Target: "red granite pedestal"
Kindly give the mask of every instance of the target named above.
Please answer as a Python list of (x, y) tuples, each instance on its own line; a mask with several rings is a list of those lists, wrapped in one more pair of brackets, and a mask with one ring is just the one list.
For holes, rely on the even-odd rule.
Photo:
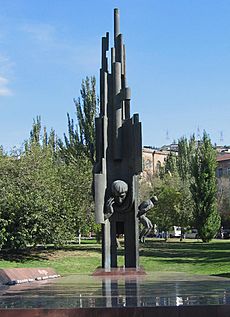
[(63, 309), (7, 309), (9, 310), (0, 309), (0, 316), (3, 317), (195, 317), (230, 317), (230, 305), (220, 306), (206, 306), (194, 306), (186, 307), (182, 306), (178, 307), (144, 307), (110, 308), (85, 308)]
[(85, 308), (63, 309), (28, 309), (0, 310), (0, 316), (3, 317), (195, 317), (230, 317), (230, 305), (225, 306), (201, 306), (183, 307), (185, 306), (177, 307), (144, 307), (110, 308)]
[(110, 270), (106, 270), (103, 268), (99, 267), (93, 272), (92, 276), (105, 277), (135, 277), (142, 276), (146, 275), (145, 269), (141, 267), (139, 268), (124, 268), (126, 267), (111, 268)]
[(9, 285), (19, 284), (48, 279), (59, 277), (60, 275), (57, 274), (54, 269), (50, 268), (13, 268), (11, 269), (0, 269), (0, 284)]

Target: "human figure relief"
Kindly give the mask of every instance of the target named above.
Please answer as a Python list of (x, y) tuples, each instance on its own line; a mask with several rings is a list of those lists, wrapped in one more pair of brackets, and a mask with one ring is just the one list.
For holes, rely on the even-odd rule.
[(152, 223), (149, 218), (146, 217), (146, 213), (155, 206), (158, 201), (158, 197), (154, 196), (148, 200), (143, 201), (139, 206), (138, 209), (139, 210), (137, 216), (140, 222), (144, 227), (141, 232), (139, 238), (141, 243), (144, 243), (147, 236), (151, 231), (153, 227)]
[(114, 203), (118, 208), (122, 205), (126, 198), (128, 190), (128, 186), (127, 183), (121, 180), (117, 180), (112, 183), (111, 191), (112, 189), (112, 195), (107, 201), (106, 206), (105, 219), (107, 219), (111, 217), (114, 212)]

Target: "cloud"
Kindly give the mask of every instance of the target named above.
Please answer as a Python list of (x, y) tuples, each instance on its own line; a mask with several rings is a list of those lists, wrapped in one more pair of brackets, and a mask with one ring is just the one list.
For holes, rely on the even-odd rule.
[(9, 77), (5, 75), (5, 76), (3, 74), (11, 73), (14, 66), (14, 65), (10, 59), (10, 58), (0, 52), (0, 77), (7, 77)]
[(8, 57), (2, 54), (0, 54), (0, 96), (11, 96), (12, 94), (12, 92), (10, 88), (9, 87), (9, 79), (10, 75), (12, 72), (13, 64)]
[(0, 53), (0, 96), (8, 96), (12, 95), (12, 92), (10, 88), (9, 87), (9, 78), (11, 78), (13, 66), (13, 64), (7, 56)]
[(39, 23), (40, 24), (27, 24), (23, 25), (22, 30), (23, 31), (31, 36), (33, 40), (40, 42), (51, 43), (54, 41), (55, 37), (55, 29), (52, 25)]
[(8, 96), (12, 95), (12, 93), (10, 89), (8, 87), (8, 82), (9, 82), (7, 78), (0, 76), (0, 96)]
[(30, 40), (34, 43), (31, 45), (30, 56), (32, 56), (37, 60), (39, 55), (42, 60), (53, 64), (57, 64), (72, 68), (76, 68), (89, 71), (93, 68), (96, 68), (100, 59), (100, 54), (98, 48), (98, 43), (95, 43), (95, 39), (92, 39), (92, 41), (82, 39), (82, 38), (73, 40), (69, 33), (68, 33), (66, 37), (66, 30), (61, 29), (57, 29), (54, 25), (46, 23), (32, 23), (28, 24), (24, 24), (21, 28), (22, 31), (29, 36)]

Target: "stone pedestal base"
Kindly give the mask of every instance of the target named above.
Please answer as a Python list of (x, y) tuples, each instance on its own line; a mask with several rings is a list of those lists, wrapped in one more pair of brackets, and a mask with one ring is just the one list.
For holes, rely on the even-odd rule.
[(141, 276), (146, 275), (146, 273), (144, 269), (142, 267), (137, 269), (138, 268), (131, 268), (120, 267), (116, 268), (111, 268), (110, 271), (108, 271), (103, 268), (98, 268), (91, 274), (94, 276), (106, 276), (110, 277), (115, 276), (117, 277), (122, 276), (128, 276), (126, 277), (133, 276)]
[(57, 274), (54, 269), (50, 268), (14, 268), (12, 269), (0, 269), (0, 284), (8, 285), (12, 285), (37, 281), (54, 278), (61, 276)]

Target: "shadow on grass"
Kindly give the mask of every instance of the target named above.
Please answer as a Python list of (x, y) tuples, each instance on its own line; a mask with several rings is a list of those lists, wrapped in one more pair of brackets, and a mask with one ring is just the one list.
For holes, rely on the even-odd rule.
[(80, 245), (70, 244), (72, 245), (61, 246), (63, 247), (47, 246), (40, 246), (33, 248), (28, 247), (28, 248), (21, 250), (4, 250), (4, 249), (0, 251), (0, 261), (3, 260), (7, 261), (14, 262), (24, 263), (28, 261), (48, 261), (51, 255), (58, 251), (70, 252), (81, 251), (89, 251), (97, 253), (101, 253), (101, 249), (100, 245), (88, 245), (84, 244)]
[(147, 241), (144, 245), (143, 244), (144, 248), (150, 248), (158, 246), (163, 249), (165, 248), (168, 249), (175, 249), (185, 250), (183, 249), (190, 250), (230, 250), (230, 242), (221, 241), (221, 239), (220, 242), (216, 242), (204, 243), (200, 241), (202, 240), (198, 240), (195, 242), (188, 242), (182, 241), (184, 242), (174, 241), (165, 242), (164, 240), (157, 241), (153, 240), (154, 241), (148, 240)]
[(1, 250), (0, 255), (0, 261), (3, 260), (12, 262), (14, 261), (15, 262), (24, 263), (28, 261), (41, 261), (48, 260), (48, 257), (44, 254), (40, 254), (41, 251), (35, 250), (28, 249), (24, 250), (19, 250), (15, 251), (7, 250)]
[[(230, 243), (223, 241), (219, 242), (203, 243), (198, 241), (194, 242), (183, 242), (171, 241), (169, 242), (152, 240), (148, 240), (145, 244), (140, 246), (140, 256), (149, 258), (158, 259), (164, 263), (181, 264), (190, 263), (188, 264), (203, 263), (215, 263), (226, 264), (230, 262)], [(91, 252), (97, 254), (101, 254), (101, 245), (97, 244), (86, 244), (84, 243), (80, 245), (76, 244), (71, 244), (57, 248), (52, 245), (44, 247), (45, 246), (39, 246), (35, 248), (28, 248), (24, 250), (16, 251), (2, 250), (0, 253), (0, 260), (13, 261), (23, 263), (30, 261), (44, 261), (49, 260), (52, 255), (59, 251), (66, 252), (73, 252), (82, 251), (84, 257), (84, 252)], [(124, 255), (124, 251), (123, 242), (122, 243), (122, 248), (118, 250), (118, 255)]]
[(82, 245), (68, 245), (61, 247), (55, 249), (55, 250), (70, 251), (90, 251), (94, 252), (101, 253), (101, 246), (96, 244), (95, 245), (89, 244), (91, 245), (84, 244), (80, 244)]
[(228, 242), (215, 243), (215, 242), (210, 243), (194, 242), (175, 242), (153, 241), (148, 241), (140, 250), (140, 255), (145, 257), (149, 257), (161, 259), (162, 262), (175, 263), (181, 264), (188, 263), (192, 264), (195, 263), (218, 263), (218, 262), (222, 264), (230, 262), (230, 243)]
[(211, 276), (215, 276), (219, 277), (230, 278), (230, 273), (220, 273), (218, 274), (211, 274)]

